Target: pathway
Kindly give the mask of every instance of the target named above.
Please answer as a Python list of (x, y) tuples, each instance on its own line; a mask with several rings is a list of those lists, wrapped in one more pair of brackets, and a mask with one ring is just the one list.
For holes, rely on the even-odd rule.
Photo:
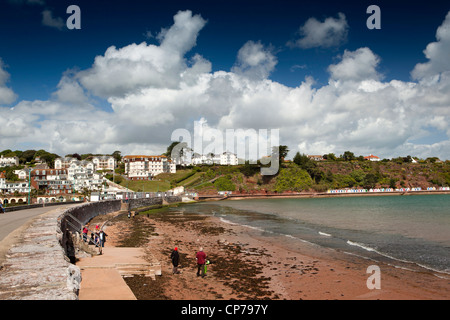
[(144, 259), (145, 252), (143, 248), (109, 247), (105, 246), (102, 251), (102, 255), (93, 256), (80, 259), (76, 264), (81, 270), (82, 280), (79, 295), (79, 300), (136, 300), (136, 298), (122, 277), (130, 276), (137, 274), (142, 274), (153, 278), (157, 275), (161, 275), (161, 267), (159, 262), (155, 261), (150, 262)]

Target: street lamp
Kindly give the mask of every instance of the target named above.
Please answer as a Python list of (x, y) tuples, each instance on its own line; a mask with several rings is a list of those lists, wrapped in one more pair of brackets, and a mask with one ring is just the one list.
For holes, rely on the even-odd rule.
[(31, 204), (31, 171), (29, 168), (28, 172), (29, 170), (29, 185), (28, 200), (28, 204)]

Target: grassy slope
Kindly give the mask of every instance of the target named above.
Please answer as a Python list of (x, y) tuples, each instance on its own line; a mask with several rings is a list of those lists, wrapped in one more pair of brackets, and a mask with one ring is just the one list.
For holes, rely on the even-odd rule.
[[(322, 179), (317, 183), (314, 179), (312, 184), (306, 183), (305, 177), (297, 165), (291, 163), (283, 165), (278, 176), (261, 176), (257, 167), (251, 172), (246, 171), (244, 166), (206, 166), (189, 169), (177, 170), (176, 174), (159, 174), (154, 181), (128, 181), (128, 187), (136, 191), (165, 191), (177, 186), (183, 186), (189, 190), (205, 193), (216, 193), (220, 188), (218, 178), (229, 180), (234, 186), (235, 191), (249, 192), (266, 190), (271, 192), (276, 190), (280, 191), (290, 185), (295, 189), (305, 190), (309, 184), (309, 190), (324, 191), (331, 188), (360, 187), (367, 185), (365, 178), (370, 174), (376, 177), (375, 187), (390, 187), (393, 183), (397, 187), (420, 187), (424, 189), (431, 186), (437, 187), (450, 185), (450, 163), (406, 163), (400, 164), (393, 162), (345, 161), (326, 161), (322, 162), (316, 162), (317, 170), (322, 173)], [(127, 181), (123, 180), (120, 185), (127, 186)]]

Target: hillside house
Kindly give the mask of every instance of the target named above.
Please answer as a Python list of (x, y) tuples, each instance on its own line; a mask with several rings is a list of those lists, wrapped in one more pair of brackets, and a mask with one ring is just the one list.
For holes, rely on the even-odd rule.
[(374, 161), (381, 161), (381, 159), (377, 156), (375, 156), (371, 154), (368, 156), (364, 157), (365, 160)]
[(165, 156), (159, 155), (161, 156), (134, 155), (128, 155), (122, 158), (125, 165), (125, 174), (127, 174), (128, 178), (134, 180), (151, 180), (155, 176), (161, 173), (176, 173), (176, 167), (175, 163), (170, 160)]

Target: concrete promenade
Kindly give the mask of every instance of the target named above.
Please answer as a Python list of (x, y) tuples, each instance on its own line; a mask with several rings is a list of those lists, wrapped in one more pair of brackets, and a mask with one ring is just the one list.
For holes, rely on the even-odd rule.
[[(75, 292), (78, 281), (79, 271), (76, 267), (70, 264), (67, 256), (59, 241), (61, 233), (58, 228), (58, 218), (67, 210), (74, 206), (78, 206), (81, 204), (71, 204), (69, 205), (52, 206), (47, 208), (25, 209), (29, 212), (20, 211), (8, 212), (0, 218), (10, 227), (4, 229), (4, 234), (12, 230), (9, 234), (6, 235), (0, 243), (2, 263), (0, 273), (0, 300), (77, 300)], [(17, 225), (23, 223), (20, 227), (14, 229)]]

